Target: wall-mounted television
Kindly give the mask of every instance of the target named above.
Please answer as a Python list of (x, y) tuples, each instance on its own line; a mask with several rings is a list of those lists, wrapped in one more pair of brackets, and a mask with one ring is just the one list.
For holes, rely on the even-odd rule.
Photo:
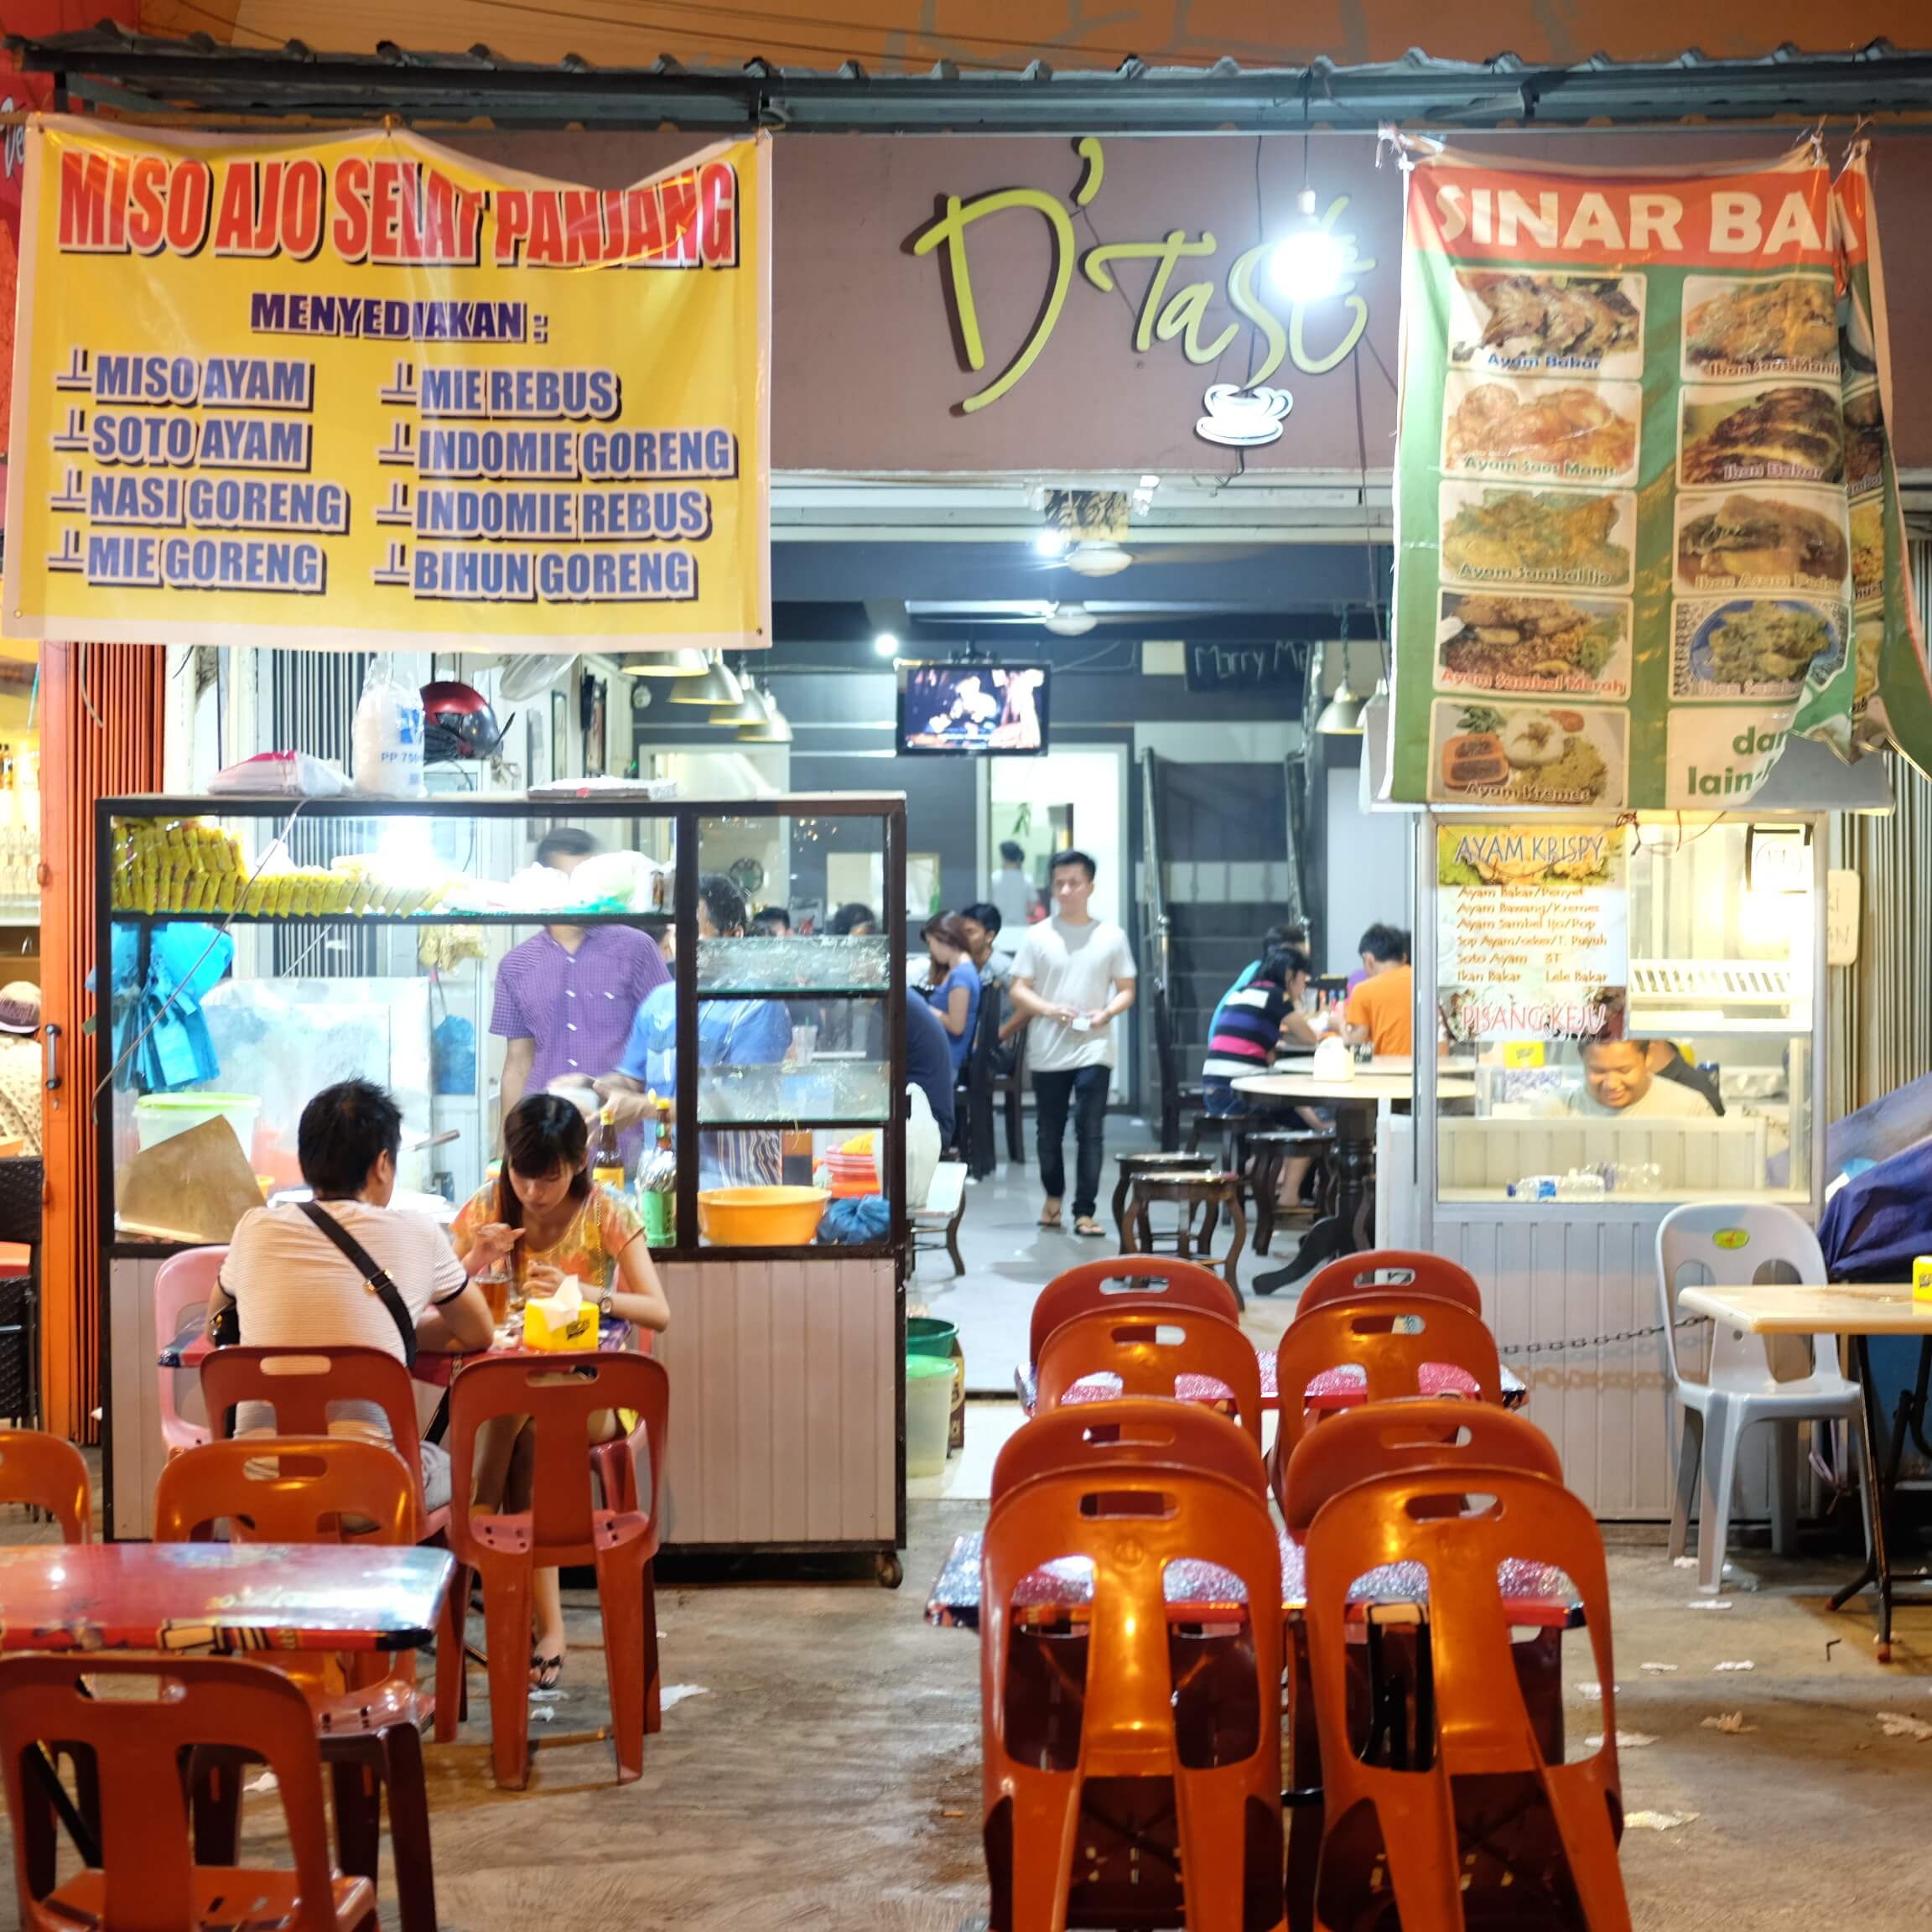
[(1039, 755), (1047, 749), (1049, 670), (1041, 664), (976, 662), (901, 662), (898, 667), (898, 750), (907, 755)]

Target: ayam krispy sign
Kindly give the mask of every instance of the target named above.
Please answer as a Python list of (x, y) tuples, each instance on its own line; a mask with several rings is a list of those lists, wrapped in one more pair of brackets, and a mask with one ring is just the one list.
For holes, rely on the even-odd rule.
[[(1338, 367), (1357, 349), (1369, 325), (1369, 304), (1358, 283), (1378, 263), (1361, 251), (1349, 220), (1350, 195), (1319, 196), (1316, 220), (1335, 242), (1343, 270), (1337, 288), (1317, 302), (1290, 301), (1271, 285), (1268, 262), (1280, 235), (1251, 231), (1228, 239), (1212, 230), (1171, 226), (1145, 238), (1080, 242), (1100, 213), (1117, 219), (1130, 210), (1104, 204), (1107, 164), (1103, 142), (1091, 136), (1077, 143), (1078, 177), (1069, 193), (1039, 186), (1005, 187), (969, 196), (942, 195), (937, 215), (909, 238), (910, 252), (939, 266), (962, 363), (982, 384), (953, 402), (953, 412), (969, 416), (998, 406), (1021, 387), (1058, 330), (1124, 320), (1135, 355), (1145, 357), (1168, 346), (1191, 365), (1217, 375), (1205, 385), (1194, 434), (1204, 441), (1231, 448), (1258, 448), (1281, 439), (1296, 397), (1277, 377), (1290, 369), (1315, 377)], [(1030, 323), (1002, 360), (989, 351), (974, 265), (974, 236), (1023, 215), (1044, 225), (1050, 242), (1043, 283), (1029, 293), (1036, 304)], [(1145, 263), (1146, 278), (1129, 289), (1122, 269)]]

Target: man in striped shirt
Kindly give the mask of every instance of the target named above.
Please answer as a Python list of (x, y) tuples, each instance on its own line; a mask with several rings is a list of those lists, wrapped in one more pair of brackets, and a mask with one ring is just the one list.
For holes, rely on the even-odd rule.
[(1224, 995), (1213, 1015), (1202, 1075), (1203, 1107), (1208, 1116), (1219, 1117), (1245, 1112), (1245, 1104), (1231, 1083), (1236, 1078), (1268, 1072), (1279, 1047), (1283, 1022), (1300, 1005), (1311, 965), (1306, 955), (1297, 948), (1280, 945), (1265, 953), (1254, 973)]

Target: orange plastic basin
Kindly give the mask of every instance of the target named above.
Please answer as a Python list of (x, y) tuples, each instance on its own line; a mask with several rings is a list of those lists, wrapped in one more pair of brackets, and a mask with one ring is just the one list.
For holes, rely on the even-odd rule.
[(827, 1190), (797, 1186), (766, 1186), (701, 1190), (698, 1197), (700, 1237), (726, 1245), (804, 1245), (813, 1240), (829, 1197)]

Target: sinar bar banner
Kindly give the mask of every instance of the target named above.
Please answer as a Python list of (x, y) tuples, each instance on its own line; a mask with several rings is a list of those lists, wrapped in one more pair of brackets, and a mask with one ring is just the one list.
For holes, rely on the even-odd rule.
[(357, 647), (380, 636), (428, 647), (575, 651), (600, 641), (755, 648), (768, 643), (769, 139), (719, 144), (630, 189), (601, 191), (488, 168), (400, 131), (261, 140), (111, 131), (97, 122), (46, 118), (29, 127), (8, 509), (4, 629), (16, 637)]
[(1852, 571), (1831, 181), (1821, 158), (1808, 147), (1763, 169), (1668, 176), (1586, 170), (1496, 169), (1446, 153), (1415, 163), (1408, 185), (1397, 495), (1396, 683), (1391, 792), (1399, 799), (1552, 808), (1736, 808), (1747, 802), (1794, 729), (1852, 752)]

